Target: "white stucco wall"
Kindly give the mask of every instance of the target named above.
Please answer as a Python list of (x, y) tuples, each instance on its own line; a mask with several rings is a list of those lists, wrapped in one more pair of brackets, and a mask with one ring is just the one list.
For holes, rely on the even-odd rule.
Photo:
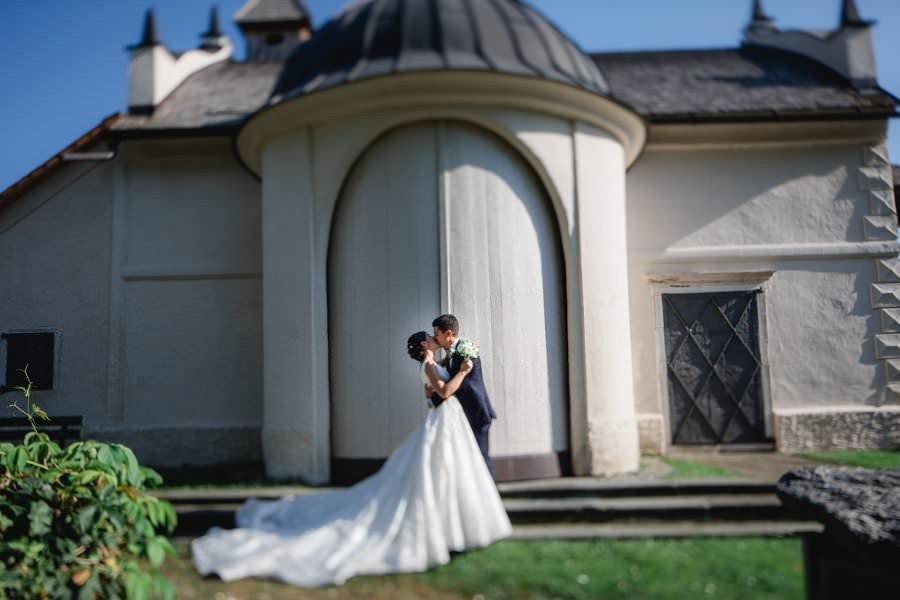
[(802, 147), (657, 151), (649, 148), (630, 172), (628, 178), (629, 248), (632, 253), (652, 257), (662, 249), (763, 244), (862, 241), (862, 216), (866, 214), (865, 195), (857, 187), (853, 171), (860, 163), (861, 148), (857, 146)]
[(240, 168), (225, 142), (195, 147), (174, 141), (156, 145), (126, 144), (118, 168), (114, 248), (116, 268), (113, 273), (113, 319), (117, 333), (111, 352), (119, 378), (111, 384), (116, 392), (108, 425), (127, 428), (172, 427), (259, 427), (261, 419), (261, 273), (259, 184)]
[[(51, 415), (83, 415), (85, 423), (96, 423), (105, 419), (109, 282), (109, 253), (113, 171), (110, 163), (77, 163), (64, 166), (42, 181), (0, 214), (0, 331), (43, 329), (55, 330), (58, 336), (57, 375), (53, 391), (34, 392), (35, 400)], [(12, 410), (4, 408), (14, 399), (11, 394), (0, 397), (5, 416), (14, 416)], [(0, 354), (4, 359), (0, 380), (5, 374), (5, 348), (0, 346)]]
[(771, 144), (761, 147), (660, 150), (650, 148), (628, 175), (628, 231), (635, 396), (643, 424), (659, 418), (663, 446), (668, 436), (665, 369), (660, 360), (658, 294), (671, 284), (695, 287), (698, 292), (717, 286), (762, 287), (763, 357), (768, 363), (763, 392), (767, 400), (771, 435), (772, 412), (862, 409), (886, 403), (884, 364), (875, 357), (874, 340), (880, 329), (880, 315), (872, 307), (869, 291), (874, 280), (877, 254), (866, 255), (873, 238), (863, 230), (864, 217), (875, 210), (859, 174), (866, 156), (865, 144), (781, 146)]
[[(331, 222), (341, 188), (354, 162), (379, 135), (410, 122), (447, 119), (463, 121), (497, 134), (523, 155), (545, 187), (559, 228), (565, 258), (568, 331), (570, 437), (576, 473), (606, 474), (636, 469), (638, 457), (631, 382), (620, 374), (630, 371), (624, 227), (624, 189), (625, 153), (616, 138), (596, 128), (523, 110), (482, 107), (433, 107), (416, 110), (384, 110), (286, 132), (266, 144), (262, 153), (264, 256), (264, 338), (266, 359), (266, 401), (263, 432), (267, 471), (275, 477), (299, 476), (316, 483), (329, 480), (329, 377), (334, 377), (327, 360), (327, 257)], [(610, 338), (621, 340), (613, 346), (607, 342)]]

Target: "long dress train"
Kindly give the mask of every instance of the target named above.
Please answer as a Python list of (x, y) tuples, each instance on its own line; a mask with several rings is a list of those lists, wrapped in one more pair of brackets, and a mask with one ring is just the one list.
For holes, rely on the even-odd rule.
[(309, 587), (340, 584), (355, 575), (418, 572), (449, 562), (449, 552), (482, 547), (509, 536), (512, 528), (496, 487), (485, 464), (461, 406), (454, 396), (430, 410), (422, 424), (395, 450), (377, 473), (349, 488), (272, 501), (249, 500), (236, 513), (237, 530), (214, 529), (191, 543), (194, 564), (201, 574), (217, 573), (226, 582), (247, 577), (275, 578), (294, 585)]

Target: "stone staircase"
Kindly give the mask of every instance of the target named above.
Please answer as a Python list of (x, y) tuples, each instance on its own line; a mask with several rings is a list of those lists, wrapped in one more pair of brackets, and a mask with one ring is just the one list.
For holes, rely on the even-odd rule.
[[(791, 536), (821, 532), (822, 526), (815, 522), (793, 520), (786, 514), (774, 492), (774, 484), (747, 480), (706, 479), (696, 480), (611, 481), (591, 478), (564, 478), (538, 481), (502, 483), (498, 486), (506, 509), (514, 526), (514, 539), (563, 539), (732, 536)], [(175, 536), (191, 537), (202, 534), (211, 526), (234, 527), (234, 511), (249, 497), (274, 500), (286, 495), (317, 493), (323, 490), (298, 487), (159, 491), (156, 495), (171, 502), (176, 509), (180, 522)]]

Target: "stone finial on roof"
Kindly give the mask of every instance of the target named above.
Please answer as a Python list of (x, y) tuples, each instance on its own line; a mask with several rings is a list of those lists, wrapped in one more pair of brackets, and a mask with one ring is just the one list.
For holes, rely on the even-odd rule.
[(754, 0), (753, 5), (753, 9), (752, 22), (772, 22), (772, 18), (766, 15), (762, 5), (762, 0)]
[(762, 4), (762, 0), (753, 0), (752, 9), (751, 21), (745, 29), (745, 33), (749, 32), (770, 31), (775, 29), (774, 20), (766, 14)]
[(213, 5), (210, 12), (209, 26), (207, 31), (200, 36), (204, 37), (218, 37), (222, 35), (220, 27), (218, 11), (217, 6)]
[(200, 49), (215, 51), (220, 49), (228, 43), (227, 39), (222, 33), (219, 22), (218, 10), (216, 6), (211, 6), (208, 30), (200, 35), (201, 38)]
[(841, 19), (841, 28), (852, 27), (871, 27), (875, 22), (871, 20), (862, 19), (857, 6), (855, 0), (843, 0)]
[(151, 8), (146, 11), (142, 36), (141, 41), (137, 44), (130, 47), (134, 49), (139, 48), (146, 48), (160, 45), (157, 35), (157, 31), (154, 10)]

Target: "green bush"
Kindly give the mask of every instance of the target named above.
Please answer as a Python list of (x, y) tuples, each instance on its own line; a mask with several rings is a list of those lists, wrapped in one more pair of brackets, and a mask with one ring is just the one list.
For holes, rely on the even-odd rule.
[(29, 406), (26, 411), (34, 431), (27, 434), (23, 444), (0, 443), (0, 598), (18, 599), (47, 598), (109, 599), (114, 598), (147, 598), (154, 594), (166, 598), (175, 598), (174, 589), (158, 570), (167, 555), (174, 555), (174, 549), (164, 535), (174, 530), (176, 519), (171, 505), (145, 493), (146, 489), (163, 482), (157, 473), (140, 465), (132, 451), (127, 446), (90, 441), (76, 442), (63, 449), (35, 427), (29, 388), (21, 388)]

